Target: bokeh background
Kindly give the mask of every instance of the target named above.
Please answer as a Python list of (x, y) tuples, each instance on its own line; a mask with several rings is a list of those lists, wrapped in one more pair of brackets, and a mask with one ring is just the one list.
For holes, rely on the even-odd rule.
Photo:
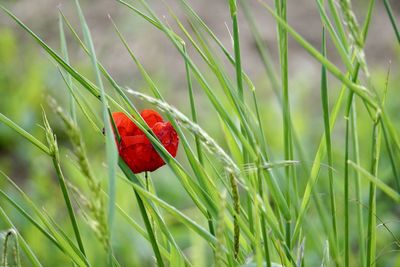
[[(167, 101), (185, 113), (190, 115), (183, 60), (161, 32), (115, 1), (105, 0), (82, 0), (81, 3), (91, 29), (99, 59), (119, 83), (149, 93), (137, 69), (114, 31), (107, 15), (114, 19), (127, 39), (128, 43), (159, 86)], [(45, 96), (53, 96), (63, 106), (67, 106), (67, 90), (53, 62), (28, 35), (5, 14), (0, 12), (0, 112), (9, 117), (35, 136), (43, 140), (41, 111), (45, 109), (58, 137), (67, 178), (86, 190), (86, 185), (78, 175), (71, 158), (70, 146), (64, 133), (62, 125), (47, 106)], [(40, 206), (45, 208), (58, 222), (68, 224), (68, 219), (51, 163), (47, 157), (3, 125), (0, 125), (0, 169), (20, 185)], [(311, 165), (319, 138), (323, 132), (323, 121), (320, 100), (319, 84), (320, 65), (290, 38), (289, 47), (289, 62), (290, 90), (294, 125), (310, 162), (302, 163)], [(374, 85), (380, 89), (384, 86), (388, 70), (390, 65), (388, 108), (398, 117), (393, 121), (400, 122), (398, 91), (400, 82), (400, 49), (381, 1), (377, 1), (365, 52)], [(282, 159), (281, 118), (279, 105), (263, 68), (247, 23), (239, 13), (243, 66), (256, 86), (269, 143), (275, 159)], [(0, 4), (4, 5), (12, 11), (52, 47), (59, 52), (58, 7), (62, 10), (75, 28), (80, 29), (74, 2), (69, 0), (0, 0)], [(122, 266), (152, 266), (151, 247), (121, 219), (117, 217), (116, 230), (116, 253), (120, 255)], [(321, 44), (321, 22), (313, 0), (290, 0), (288, 4), (288, 22), (317, 49)], [(228, 49), (232, 51), (230, 36), (230, 20), (227, 0), (190, 0), (192, 6), (216, 34)], [(49, 266), (67, 266), (62, 254), (52, 248), (48, 241), (10, 207), (0, 199), (0, 206), (5, 209), (41, 259)], [(169, 168), (163, 168), (152, 174), (159, 195), (185, 212), (191, 215), (192, 204), (177, 181), (170, 178)], [(106, 180), (104, 169), (104, 145), (102, 136), (97, 133), (82, 119), (80, 123), (92, 164), (99, 179)], [(272, 17), (254, 1), (250, 1), (264, 42), (269, 47), (272, 62), (278, 67), (278, 59), (275, 24)], [(200, 125), (224, 147), (223, 136), (219, 127), (209, 103), (195, 84), (196, 97)], [(382, 218), (394, 233), (399, 233), (399, 223), (400, 209), (378, 194), (378, 209)], [(66, 30), (71, 63), (89, 77), (93, 77), (89, 61), (70, 33)], [(194, 257), (206, 249), (204, 245), (177, 223), (176, 234), (182, 246)], [(333, 139), (339, 175), (343, 151), (344, 121), (342, 115), (334, 132)], [(123, 184), (118, 184), (118, 202), (136, 218), (137, 214), (132, 194)], [(162, 1), (150, 0), (150, 4), (173, 28), (177, 28)], [(91, 257), (98, 258), (98, 266), (102, 266), (101, 248), (87, 225), (85, 231), (90, 238), (85, 242), (99, 248), (91, 250)], [(361, 143), (367, 144), (371, 138), (371, 124), (361, 118), (359, 122)], [(367, 8), (368, 0), (352, 1), (357, 18), (362, 22)], [(394, 186), (387, 159), (383, 158), (381, 165), (382, 178)], [(340, 86), (334, 78), (329, 77), (331, 99), (336, 99)], [(166, 0), (179, 16), (184, 22), (184, 13), (176, 0)], [(342, 68), (339, 57), (328, 43), (328, 57)], [(4, 179), (0, 179), (0, 188), (19, 198)], [(368, 145), (361, 148), (363, 163), (368, 164), (370, 152)], [(400, 1), (391, 1), (396, 16), (400, 18)], [(389, 233), (382, 228), (382, 243), (393, 241)], [(207, 259), (198, 256), (197, 262), (207, 264)], [(88, 101), (97, 107), (97, 102), (88, 96)], [(174, 218), (165, 217), (169, 224), (173, 225)], [(189, 47), (189, 53), (198, 59), (193, 49)], [(147, 108), (145, 104), (137, 102), (138, 107)], [(343, 212), (339, 204), (338, 213)], [(228, 68), (233, 75), (234, 68)], [(339, 185), (337, 191), (343, 194)], [(0, 220), (0, 230), (4, 228)], [(327, 175), (323, 170), (321, 176)]]

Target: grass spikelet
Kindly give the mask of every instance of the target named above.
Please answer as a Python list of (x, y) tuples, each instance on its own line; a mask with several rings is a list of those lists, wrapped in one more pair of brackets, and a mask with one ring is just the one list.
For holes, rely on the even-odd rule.
[(103, 247), (106, 251), (108, 249), (109, 239), (108, 241), (107, 228), (106, 219), (103, 210), (99, 210), (98, 203), (92, 199), (87, 197), (75, 186), (72, 183), (68, 182), (67, 185), (71, 190), (80, 206), (85, 208), (89, 211), (89, 215), (83, 212), (83, 216), (84, 216), (90, 228), (92, 228)]
[(363, 44), (362, 38), (361, 34), (359, 30), (359, 25), (355, 15), (353, 11), (352, 12), (352, 8), (350, 0), (341, 0), (339, 1), (340, 7), (342, 12), (350, 34), (350, 36), (357, 46), (361, 47)]
[(352, 9), (351, 0), (339, 0), (340, 7), (344, 17), (344, 21), (346, 22), (349, 33), (349, 37), (354, 49), (355, 54), (361, 66), (367, 77), (369, 77), (369, 72), (366, 63), (365, 54), (363, 48), (364, 43), (363, 39), (357, 19)]
[(232, 189), (232, 196), (234, 208), (234, 212), (233, 216), (234, 222), (234, 257), (237, 261), (239, 252), (240, 234), (240, 227), (238, 222), (238, 218), (240, 214), (240, 199), (239, 194), (238, 187), (237, 183), (233, 174), (231, 174), (230, 177), (230, 181)]
[(58, 180), (68, 212), (70, 219), (79, 248), (83, 255), (85, 255), (85, 252), (82, 239), (80, 233), (79, 229), (75, 215), (70, 198), (63, 172), (62, 172), (60, 160), (59, 151), (56, 137), (52, 130), (45, 114), (44, 109), (42, 112), (43, 119), (46, 138), (48, 145), (50, 154), (49, 154), (52, 158), (53, 165), (56, 171), (57, 176)]
[[(12, 266), (19, 267), (21, 266), (21, 262), (19, 252), (18, 234), (16, 230), (12, 228), (8, 230), (0, 233), (0, 238), (4, 239), (2, 243), (3, 247), (1, 260), (0, 264), (5, 267), (8, 266)], [(9, 258), (13, 258), (13, 263), (9, 262)]]
[(100, 241), (107, 251), (109, 244), (107, 220), (105, 212), (105, 201), (102, 195), (102, 190), (100, 181), (96, 179), (90, 166), (85, 147), (84, 142), (77, 124), (69, 117), (53, 98), (49, 98), (48, 102), (54, 111), (62, 120), (66, 128), (66, 132), (73, 146), (73, 150), (74, 154), (77, 158), (77, 162), (83, 175), (85, 176), (88, 186), (92, 196), (88, 201), (87, 205), (96, 223), (95, 231)]

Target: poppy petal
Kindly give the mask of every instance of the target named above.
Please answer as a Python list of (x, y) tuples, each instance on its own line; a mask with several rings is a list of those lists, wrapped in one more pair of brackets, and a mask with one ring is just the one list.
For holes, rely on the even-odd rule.
[(179, 142), (179, 138), (175, 130), (170, 122), (162, 123), (159, 122), (154, 125), (152, 129), (153, 131), (162, 143), (163, 145), (172, 156), (175, 157), (176, 155)]
[(159, 122), (163, 122), (163, 119), (159, 113), (153, 110), (145, 109), (147, 110), (143, 110), (141, 113), (142, 118), (144, 119), (150, 128), (152, 128), (155, 124)]
[(129, 117), (122, 112), (114, 112), (112, 115), (116, 126), (118, 130), (118, 132), (121, 137), (123, 136), (127, 136), (131, 135), (138, 130), (139, 130), (137, 126), (129, 119)]

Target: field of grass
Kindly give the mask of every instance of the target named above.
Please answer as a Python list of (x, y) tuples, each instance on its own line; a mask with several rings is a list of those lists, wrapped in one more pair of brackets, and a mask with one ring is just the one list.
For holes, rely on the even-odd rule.
[[(318, 47), (296, 30), (296, 24), (288, 20), (288, 9), (297, 8), (294, 0), (225, 0), (229, 20), (218, 22), (226, 25), (231, 42), (225, 43), (197, 12), (190, 0), (155, 1), (116, 0), (115, 5), (140, 22), (143, 31), (153, 31), (165, 37), (158, 47), (172, 46), (176, 53), (176, 61), (166, 69), (162, 63), (142, 64), (147, 51), (134, 51), (128, 26), (109, 15), (108, 21), (116, 34), (108, 37), (125, 49), (134, 73), (141, 75), (122, 82), (101, 61), (86, 14), (87, 3), (83, 10), (78, 0), (68, 3), (75, 12), (73, 19), (65, 14), (62, 7), (48, 12), (59, 12), (57, 46), (51, 45), (21, 17), (0, 4), (0, 14), (23, 30), (23, 38), (8, 27), (0, 27), (0, 266), (315, 266), (400, 266), (400, 127), (398, 87), (400, 80), (400, 34), (396, 15), (389, 0), (366, 0), (362, 10), (355, 10), (350, 0), (317, 0), (311, 5), (319, 15), (319, 31), (312, 33), (321, 43)], [(113, 112), (124, 112), (138, 128), (166, 164), (157, 170), (135, 173), (121, 153), (124, 140)], [(366, 53), (366, 47), (379, 41), (380, 36), (368, 35), (377, 13), (376, 8), (382, 8), (395, 56), (383, 64), (372, 62), (381, 55)], [(146, 123), (139, 113), (145, 109), (153, 109), (172, 125), (179, 137), (178, 153), (175, 158), (151, 125)], [(263, 69), (250, 74), (244, 66), (250, 65), (242, 49), (244, 27), (251, 39)], [(267, 44), (262, 37), (265, 27), (257, 14), (261, 11), (274, 22), (276, 42)], [(318, 69), (290, 68), (296, 63), (291, 44), (295, 44)], [(29, 46), (19, 42), (27, 38), (33, 41)], [(157, 12), (162, 5), (166, 13)], [(144, 155), (131, 153), (133, 158)]]

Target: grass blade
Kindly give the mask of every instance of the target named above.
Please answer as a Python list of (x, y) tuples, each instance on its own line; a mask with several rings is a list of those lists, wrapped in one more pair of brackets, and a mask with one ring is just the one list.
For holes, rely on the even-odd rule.
[(398, 42), (400, 45), (400, 34), (399, 29), (397, 24), (396, 19), (394, 16), (391, 6), (389, 2), (389, 0), (383, 0), (386, 11), (388, 15), (393, 28), (395, 34)]
[(102, 103), (102, 115), (104, 124), (106, 140), (106, 152), (108, 169), (109, 187), (109, 205), (108, 209), (109, 239), (110, 244), (109, 247), (109, 263), (111, 267), (113, 259), (112, 261), (113, 256), (112, 251), (112, 235), (113, 223), (115, 208), (115, 181), (116, 171), (118, 159), (118, 153), (116, 147), (109, 114), (109, 109), (105, 91), (99, 69), (95, 51), (94, 46), (89, 28), (87, 24), (78, 0), (75, 1), (77, 7), (85, 41), (90, 53), (92, 66), (94, 71), (97, 83), (100, 89), (100, 99)]
[[(370, 182), (369, 197), (368, 223), (367, 238), (367, 255), (366, 262), (367, 266), (372, 266), (375, 259), (376, 251), (376, 206), (376, 181), (374, 182)], [(370, 171), (373, 176), (377, 176), (378, 174), (379, 157), (380, 151), (380, 140), (379, 121), (374, 123), (373, 130), (372, 156), (371, 163), (371, 169)]]
[[(64, 30), (64, 26), (61, 11), (59, 14), (59, 23), (60, 39), (62, 54), (66, 63), (69, 64), (69, 60), (67, 44)], [(74, 122), (78, 121), (77, 120), (77, 117), (75, 104), (72, 92), (70, 95), (69, 93), (69, 104), (70, 108), (69, 108), (71, 116)], [(73, 85), (72, 78), (70, 74), (67, 74), (67, 78), (66, 80), (68, 88), (72, 91), (74, 90)]]
[[(330, 198), (331, 218), (334, 240), (334, 244), (331, 244), (331, 246), (337, 246), (338, 234), (337, 235), (336, 209), (336, 205), (334, 188), (333, 167), (333, 161), (330, 130), (329, 109), (328, 83), (327, 79), (327, 75), (325, 66), (322, 66), (321, 73), (321, 98), (324, 121), (325, 138), (328, 162), (329, 191)], [(322, 53), (326, 58), (326, 43), (325, 30), (323, 27), (322, 36)]]
[(50, 153), (49, 148), (33, 136), (27, 132), (22, 128), (15, 123), (7, 117), (4, 114), (0, 113), (0, 122), (1, 122), (19, 134), (41, 150), (48, 155), (50, 155)]
[(364, 177), (385, 193), (385, 194), (396, 202), (400, 202), (400, 194), (398, 193), (389, 186), (375, 176), (352, 161), (348, 161), (349, 165), (351, 166)]

